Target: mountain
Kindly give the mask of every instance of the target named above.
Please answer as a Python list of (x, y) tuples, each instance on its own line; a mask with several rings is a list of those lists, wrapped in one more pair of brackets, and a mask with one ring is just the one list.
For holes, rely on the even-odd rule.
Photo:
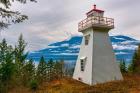
[[(79, 52), (80, 45), (82, 40), (82, 36), (74, 36), (72, 37), (68, 40), (63, 40), (65, 41), (58, 42), (48, 45), (49, 46), (45, 49), (44, 49), (37, 51), (29, 53), (28, 59), (32, 58), (35, 61), (39, 61), (40, 57), (43, 56), (44, 56), (46, 60), (48, 60), (52, 58), (52, 59), (57, 60), (64, 59), (66, 61), (71, 62), (75, 62), (77, 58), (77, 56)], [(134, 39), (127, 36), (119, 35), (115, 36), (110, 36), (110, 39), (112, 43), (115, 54), (118, 61), (121, 60), (127, 60), (125, 61), (130, 62), (132, 58), (134, 52), (137, 47), (137, 46), (140, 42), (140, 41)]]

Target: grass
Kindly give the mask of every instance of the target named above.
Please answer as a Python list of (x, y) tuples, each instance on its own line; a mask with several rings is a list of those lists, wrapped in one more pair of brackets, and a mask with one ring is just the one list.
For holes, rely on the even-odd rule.
[(94, 86), (90, 86), (77, 81), (70, 78), (66, 78), (59, 80), (55, 80), (49, 83), (45, 83), (38, 87), (40, 88), (35, 92), (32, 91), (26, 88), (21, 87), (20, 89), (20, 87), (16, 89), (16, 88), (10, 91), (12, 92), (9, 93), (140, 93), (140, 75), (125, 74), (124, 76), (124, 80), (122, 81), (115, 81), (102, 84), (99, 84)]

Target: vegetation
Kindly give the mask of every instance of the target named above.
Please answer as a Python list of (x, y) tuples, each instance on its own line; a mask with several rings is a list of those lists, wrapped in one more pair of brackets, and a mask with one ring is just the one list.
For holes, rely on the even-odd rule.
[(35, 67), (35, 65), (32, 59), (28, 60), (27, 59), (28, 53), (25, 52), (25, 48), (27, 44), (26, 43), (23, 39), (23, 37), (24, 36), (20, 35), (17, 45), (15, 45), (14, 49), (10, 44), (9, 46), (4, 38), (2, 41), (1, 43), (0, 41), (0, 93), (7, 93), (12, 89), (16, 88), (17, 87), (23, 87), (30, 88), (30, 89), (35, 91), (38, 87), (38, 86), (43, 84), (43, 82), (49, 82), (53, 80), (62, 78), (64, 75), (64, 61), (62, 60), (54, 62), (53, 59), (50, 59), (47, 63), (42, 55), (39, 63), (37, 67)]
[(122, 73), (127, 73), (136, 74), (140, 74), (140, 45), (138, 45), (138, 47), (135, 51), (133, 56), (132, 61), (127, 68), (125, 60), (122, 60), (120, 63), (120, 69)]
[(133, 62), (129, 65), (128, 70), (130, 73), (135, 73), (140, 74), (140, 45), (139, 45), (137, 50), (135, 51), (132, 61)]
[[(110, 92), (113, 93), (129, 93), (129, 91), (134, 90), (132, 89), (136, 90), (140, 88), (140, 82), (137, 81), (140, 81), (140, 53), (140, 44), (137, 50), (135, 52), (132, 62), (128, 68), (127, 70), (127, 68), (124, 59), (120, 64), (120, 69), (122, 72), (124, 76), (124, 81), (118, 81), (110, 82), (105, 84), (101, 84), (94, 86), (89, 86), (74, 80), (70, 78), (73, 72), (73, 68), (69, 68), (69, 64), (65, 65), (65, 64), (64, 60), (56, 61), (55, 62), (52, 58), (48, 61), (47, 62), (43, 56), (42, 56), (38, 65), (36, 67), (33, 60), (32, 59), (28, 60), (27, 61), (28, 52), (24, 52), (27, 44), (24, 40), (22, 35), (20, 35), (20, 36), (17, 43), (14, 47), (10, 45), (9, 46), (4, 38), (0, 43), (0, 93), (33, 93), (31, 92), (43, 93), (47, 91), (49, 93), (98, 93), (102, 93), (103, 90), (106, 93)], [(132, 72), (130, 73), (127, 72)]]
[(122, 73), (126, 73), (127, 71), (126, 64), (124, 60), (123, 59), (120, 63), (120, 69)]
[[(35, 93), (139, 93), (140, 89), (140, 75), (135, 75), (129, 74), (131, 75), (127, 74), (129, 75), (124, 75), (124, 80), (122, 81), (116, 81), (110, 82), (103, 84), (99, 84), (94, 86), (90, 86), (77, 81), (70, 78), (65, 78), (58, 80), (54, 80), (50, 82), (45, 82), (40, 86), (38, 88)], [(13, 89), (13, 90), (9, 92), (12, 93), (32, 93), (32, 91), (27, 89), (26, 87), (22, 87), (20, 91), (19, 89), (20, 87), (17, 88)]]
[(37, 70), (37, 79), (39, 83), (41, 83), (46, 80), (44, 79), (47, 79), (47, 64), (43, 56), (42, 56), (39, 63)]
[(11, 6), (12, 6), (14, 2), (18, 2), (22, 4), (25, 4), (30, 1), (31, 2), (36, 2), (36, 0), (0, 0), (0, 6), (1, 4), (0, 9), (0, 29), (7, 28), (10, 24), (15, 23), (13, 24), (23, 22), (24, 20), (28, 19), (28, 16), (20, 13), (19, 11), (15, 11), (11, 10)]

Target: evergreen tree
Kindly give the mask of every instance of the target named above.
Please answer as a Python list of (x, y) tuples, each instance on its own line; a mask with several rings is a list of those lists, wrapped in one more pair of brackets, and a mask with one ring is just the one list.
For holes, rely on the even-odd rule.
[(35, 71), (35, 67), (33, 63), (33, 61), (32, 59), (28, 61), (26, 60), (27, 56), (28, 53), (25, 53), (25, 48), (26, 44), (22, 37), (22, 35), (21, 35), (18, 41), (18, 43), (15, 47), (15, 49), (14, 50), (10, 44), (9, 46), (4, 38), (2, 41), (1, 43), (0, 41), (0, 93), (8, 93), (10, 88), (14, 88), (15, 85), (17, 88), (17, 84), (19, 86), (23, 86), (23, 84), (25, 85), (29, 85), (28, 87), (32, 88), (34, 90), (38, 87), (38, 83), (36, 82)]
[(4, 63), (2, 63), (2, 66), (0, 70), (1, 76), (1, 85), (2, 83), (7, 91), (8, 89), (9, 88), (12, 83), (13, 85), (12, 80), (12, 79), (14, 71), (14, 65), (11, 60), (11, 58), (6, 60), (8, 61)]
[(60, 61), (60, 71), (61, 79), (64, 75), (64, 73), (65, 63), (63, 59), (61, 60)]
[(55, 78), (62, 78), (64, 75), (64, 60), (59, 60), (61, 61), (56, 61), (54, 65), (54, 68)]
[(129, 69), (129, 72), (135, 73), (139, 73), (140, 75), (140, 45), (139, 45), (137, 50), (135, 52), (133, 57), (132, 62), (129, 66), (128, 71)]
[(65, 63), (64, 72), (64, 76), (71, 77), (72, 77), (74, 70), (74, 68), (71, 63), (67, 63), (66, 65)]
[(42, 56), (40, 60), (39, 64), (37, 68), (37, 79), (39, 82), (40, 83), (41, 83), (46, 80), (47, 74), (47, 64), (43, 56)]
[(24, 85), (29, 85), (29, 81), (30, 82), (35, 79), (35, 66), (32, 59), (28, 60), (30, 61), (27, 61), (23, 69), (24, 73), (23, 72), (24, 77), (23, 75), (24, 79)]
[(5, 54), (7, 50), (7, 43), (5, 39), (4, 38), (0, 44), (0, 63), (3, 62), (4, 62), (5, 58)]
[(54, 64), (53, 59), (50, 59), (47, 64), (47, 74), (48, 78), (46, 78), (50, 81), (54, 79), (55, 73), (54, 67), (55, 63)]
[(136, 66), (135, 62), (137, 57), (137, 53), (136, 50), (133, 56), (132, 62), (129, 64), (128, 68), (128, 72), (133, 73), (135, 70), (135, 66)]
[(20, 64), (24, 64), (25, 60), (27, 57), (28, 53), (25, 53), (25, 48), (27, 44), (27, 42), (26, 44), (23, 38), (22, 34), (21, 34), (18, 40), (18, 43), (15, 47), (15, 60), (16, 62), (20, 62)]
[(23, 72), (24, 74), (23, 68), (25, 64), (25, 61), (27, 57), (28, 53), (25, 53), (25, 49), (26, 45), (27, 45), (23, 39), (23, 37), (21, 34), (18, 40), (18, 43), (15, 47), (14, 54), (15, 58), (16, 70), (15, 78), (17, 79), (17, 84), (20, 84), (24, 82), (23, 79), (24, 81), (24, 77), (23, 74), (24, 76)]
[(12, 81), (13, 77), (12, 79), (13, 75), (15, 66), (13, 62), (13, 50), (12, 46), (8, 45), (7, 44), (5, 39), (3, 39), (2, 43), (0, 45), (0, 62), (1, 60), (0, 67), (0, 93), (6, 93), (7, 91), (5, 90), (8, 90), (13, 80)]
[(10, 24), (14, 23), (18, 23), (22, 22), (27, 19), (28, 19), (28, 16), (22, 14), (18, 11), (15, 11), (11, 10), (11, 6), (13, 5), (13, 2), (18, 2), (22, 4), (24, 4), (28, 1), (34, 1), (35, 3), (35, 0), (0, 0), (0, 6), (1, 4), (0, 9), (0, 30), (4, 28), (7, 28)]
[(121, 63), (120, 61), (120, 69), (122, 73), (126, 73), (127, 71), (125, 62), (124, 59)]

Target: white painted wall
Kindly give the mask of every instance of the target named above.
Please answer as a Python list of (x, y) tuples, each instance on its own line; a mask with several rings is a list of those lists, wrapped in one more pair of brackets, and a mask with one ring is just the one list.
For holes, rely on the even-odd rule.
[(94, 84), (99, 83), (103, 83), (108, 81), (117, 80), (123, 80), (122, 75), (120, 71), (119, 66), (116, 61), (115, 55), (113, 49), (113, 48), (110, 41), (109, 36), (107, 31), (94, 31), (93, 36), (93, 61), (92, 59), (93, 64), (92, 69), (93, 69), (92, 76), (93, 76), (92, 78), (93, 82), (92, 83)]
[[(92, 32), (90, 28), (90, 31), (88, 28), (85, 32), (84, 30), (84, 36), (87, 35), (91, 34), (90, 35), (89, 44), (85, 46), (85, 38), (83, 37), (81, 45), (79, 54), (76, 64), (73, 76), (74, 79), (78, 80), (78, 78), (82, 78), (82, 82), (86, 83), (91, 85), (92, 83), (92, 55), (93, 51), (92, 53), (93, 49), (93, 30)], [(87, 57), (87, 61), (85, 65), (85, 71), (84, 72), (80, 71), (80, 58), (82, 58), (83, 57)]]
[[(102, 83), (114, 80), (122, 80), (123, 78), (118, 65), (116, 61), (114, 52), (113, 51), (112, 45), (111, 45), (108, 33), (108, 31), (93, 30), (92, 26), (91, 28), (87, 29), (84, 31), (83, 32), (83, 36), (91, 34), (90, 35), (90, 40), (88, 45), (86, 47), (85, 44), (84, 36), (82, 42), (80, 49), (80, 50), (76, 64), (73, 76), (74, 79), (78, 80), (78, 78), (79, 78), (83, 79), (80, 81), (90, 85), (94, 85), (98, 83)], [(83, 57), (87, 57), (87, 61), (85, 66), (85, 70), (84, 72), (80, 71), (80, 58), (82, 58)]]

